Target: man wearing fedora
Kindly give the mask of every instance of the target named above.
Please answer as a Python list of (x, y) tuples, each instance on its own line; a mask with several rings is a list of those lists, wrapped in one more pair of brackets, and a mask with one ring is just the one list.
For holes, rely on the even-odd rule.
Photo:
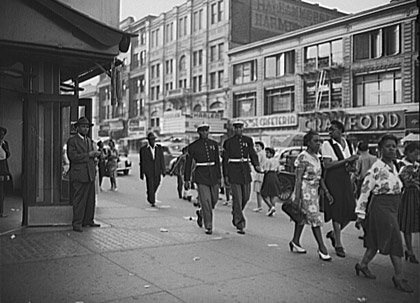
[(185, 178), (185, 188), (188, 190), (191, 186), (191, 171), (193, 159), (195, 162), (195, 178), (194, 182), (198, 185), (198, 193), (201, 209), (197, 210), (197, 224), (202, 227), (204, 218), (205, 234), (212, 234), (213, 226), (213, 210), (218, 200), (219, 192), (219, 187), (221, 180), (219, 149), (216, 141), (208, 139), (209, 129), (209, 125), (204, 123), (197, 127), (199, 138), (188, 146), (187, 160), (186, 160), (184, 176)]
[(82, 232), (82, 226), (99, 227), (100, 225), (94, 222), (95, 204), (95, 185), (96, 163), (100, 154), (95, 148), (92, 140), (87, 135), (91, 126), (93, 126), (86, 117), (82, 117), (74, 124), (77, 129), (77, 134), (69, 138), (67, 142), (67, 155), (70, 162), (69, 176), (70, 182), (71, 202), (73, 206), (73, 219), (72, 223), (74, 232)]
[(244, 121), (235, 121), (233, 124), (234, 136), (228, 139), (224, 143), (223, 172), (225, 183), (231, 186), (232, 198), (232, 213), (233, 217), (232, 224), (236, 227), (239, 234), (245, 234), (244, 230), (246, 222), (243, 211), (250, 197), (251, 181), (252, 181), (250, 163), (252, 164), (257, 172), (262, 172), (260, 166), (257, 153), (254, 148), (254, 144), (252, 138), (243, 135)]
[(146, 177), (147, 200), (151, 205), (152, 207), (156, 207), (156, 192), (160, 184), (161, 179), (161, 175), (165, 176), (165, 165), (163, 153), (163, 149), (161, 145), (155, 143), (156, 139), (156, 135), (151, 131), (147, 136), (148, 143), (140, 149), (140, 179), (142, 180)]

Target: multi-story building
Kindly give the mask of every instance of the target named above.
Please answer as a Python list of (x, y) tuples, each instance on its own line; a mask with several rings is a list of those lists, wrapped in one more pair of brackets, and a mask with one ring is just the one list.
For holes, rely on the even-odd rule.
[[(418, 8), (415, 1), (393, 1), (389, 4), (361, 12), (232, 49), (229, 53), (230, 58), (229, 83), (232, 87), (229, 97), (233, 102), (229, 103), (227, 116), (245, 121), (248, 134), (272, 146), (278, 146), (292, 134), (313, 129), (326, 136), (330, 120), (339, 119), (345, 123), (347, 136), (354, 141), (365, 140), (376, 142), (379, 136), (389, 131), (402, 138), (409, 129), (418, 133), (419, 109), (419, 47)], [(417, 131), (415, 126), (417, 120)]]
[[(226, 122), (229, 117), (227, 109), (230, 105), (230, 87), (228, 79), (229, 62), (228, 51), (235, 47), (311, 25), (340, 17), (345, 15), (337, 11), (300, 1), (292, 0), (190, 0), (158, 16), (148, 16), (135, 22), (130, 18), (123, 21), (120, 28), (139, 35), (131, 47), (131, 57), (120, 60), (124, 63), (116, 68), (113, 79), (116, 89), (112, 93), (110, 77), (103, 75), (98, 85), (99, 95), (102, 136), (107, 134), (117, 138), (126, 137), (127, 140), (135, 140), (145, 135), (144, 130), (152, 130), (163, 136), (189, 137), (195, 133), (195, 126), (204, 121), (210, 124), (210, 131), (220, 135), (226, 133)], [(253, 71), (243, 69), (244, 75)]]

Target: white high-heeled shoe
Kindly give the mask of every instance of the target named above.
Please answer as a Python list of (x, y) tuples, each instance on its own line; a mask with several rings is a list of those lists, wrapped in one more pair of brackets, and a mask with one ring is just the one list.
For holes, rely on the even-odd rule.
[(290, 242), (289, 243), (290, 251), (292, 252), (297, 251), (295, 252), (301, 254), (305, 254), (308, 252), (305, 249), (297, 245), (292, 241)]
[(331, 261), (332, 259), (332, 257), (327, 253), (328, 254), (323, 254), (322, 252), (318, 250), (318, 254), (320, 259), (323, 261)]

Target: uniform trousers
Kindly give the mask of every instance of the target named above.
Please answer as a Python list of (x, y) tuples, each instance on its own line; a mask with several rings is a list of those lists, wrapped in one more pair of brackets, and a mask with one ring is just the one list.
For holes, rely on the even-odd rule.
[(215, 185), (197, 184), (197, 189), (200, 202), (201, 206), (201, 214), (203, 218), (204, 227), (209, 230), (213, 229), (212, 222), (213, 224), (213, 210), (218, 200), (219, 192), (219, 188), (218, 184)]
[(231, 183), (232, 201), (232, 212), (233, 218), (232, 222), (234, 226), (238, 229), (244, 229), (246, 225), (246, 221), (243, 214), (243, 210), (248, 202), (250, 197), (251, 185), (250, 183), (240, 184)]
[(95, 182), (71, 182), (72, 190), (72, 195), (73, 215), (73, 219), (72, 223), (73, 227), (79, 228), (83, 225), (88, 225), (94, 223), (95, 203)]

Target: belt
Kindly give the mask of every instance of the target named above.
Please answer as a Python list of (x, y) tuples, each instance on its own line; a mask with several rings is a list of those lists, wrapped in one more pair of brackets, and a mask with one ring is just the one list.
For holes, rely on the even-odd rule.
[(250, 160), (243, 158), (231, 158), (227, 160), (229, 161), (227, 162), (236, 163), (247, 162)]
[(215, 162), (204, 162), (200, 163), (196, 163), (196, 166), (212, 166), (216, 164)]

